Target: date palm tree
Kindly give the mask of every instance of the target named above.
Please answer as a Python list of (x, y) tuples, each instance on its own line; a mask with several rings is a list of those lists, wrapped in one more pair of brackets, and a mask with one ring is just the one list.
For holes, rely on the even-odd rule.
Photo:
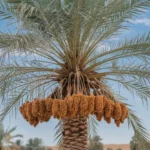
[(22, 146), (23, 142), (23, 140), (22, 142), (19, 138), (19, 140), (16, 140), (15, 143), (17, 146)]
[[(113, 38), (119, 37), (119, 35), (129, 29), (130, 20), (138, 16), (143, 12), (150, 7), (150, 0), (92, 0), (0, 0), (0, 16), (1, 20), (8, 21), (9, 32), (0, 32), (0, 58), (1, 62), (0, 71), (0, 96), (2, 100), (2, 108), (0, 118), (1, 122), (6, 116), (11, 113), (15, 114), (19, 108), (25, 101), (40, 97), (50, 97), (53, 99), (64, 99), (66, 96), (81, 93), (85, 95), (104, 95), (115, 101), (119, 101), (129, 106), (130, 101), (125, 101), (124, 95), (121, 95), (109, 86), (116, 83), (123, 86), (128, 91), (139, 96), (143, 103), (147, 101), (150, 97), (150, 89), (149, 85), (150, 79), (149, 59), (150, 51), (150, 34), (145, 34), (138, 36), (125, 38), (114, 42)], [(84, 142), (74, 134), (67, 130), (61, 134), (61, 129), (63, 125), (72, 127), (72, 123), (77, 124), (76, 129), (83, 123), (88, 123), (89, 135), (96, 124), (95, 117), (82, 118), (67, 120), (65, 119), (60, 121), (57, 127), (56, 138), (59, 138), (59, 145), (62, 141), (62, 137), (66, 134), (65, 137), (74, 139), (66, 145), (72, 150), (77, 149), (87, 150), (87, 134), (83, 135)], [(130, 106), (128, 121), (130, 126), (132, 126), (138, 138), (142, 142), (145, 147), (149, 147), (150, 141), (149, 136), (146, 130), (142, 125), (141, 121)], [(74, 141), (78, 141), (78, 146), (74, 144)], [(87, 127), (83, 132), (87, 133)], [(64, 138), (62, 142), (66, 142)]]
[(19, 134), (15, 135), (12, 135), (12, 131), (13, 133), (16, 129), (16, 127), (10, 128), (9, 130), (9, 128), (5, 130), (4, 127), (4, 125), (2, 124), (0, 124), (0, 150), (2, 150), (4, 142), (5, 144), (9, 144), (14, 145), (14, 144), (11, 140), (15, 138), (21, 137), (22, 139), (23, 136)]
[(25, 148), (24, 144), (23, 146), (23, 141), (19, 139), (15, 141), (14, 144), (15, 146), (16, 144), (16, 148), (18, 148), (20, 150), (24, 150)]

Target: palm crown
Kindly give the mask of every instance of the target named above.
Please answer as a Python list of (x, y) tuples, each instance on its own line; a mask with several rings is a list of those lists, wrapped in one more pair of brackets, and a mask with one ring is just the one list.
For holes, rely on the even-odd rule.
[[(82, 93), (86, 95), (90, 95), (90, 93), (107, 95), (109, 97), (113, 100), (121, 101), (125, 99), (113, 91), (109, 86), (109, 82), (118, 83), (122, 85), (128, 90), (134, 92), (145, 102), (150, 97), (149, 86), (150, 73), (149, 68), (150, 42), (150, 35), (146, 34), (126, 39), (110, 44), (109, 47), (104, 47), (102, 43), (110, 42), (113, 37), (117, 37), (123, 31), (128, 28), (127, 24), (129, 20), (138, 15), (150, 6), (150, 1), (148, 0), (89, 0), (37, 0), (9, 0), (0, 2), (0, 17), (3, 19), (12, 21), (15, 27), (17, 25), (16, 33), (0, 33), (1, 63), (0, 71), (1, 97), (5, 105), (0, 116), (1, 121), (10, 111), (14, 111), (16, 107), (21, 105), (25, 100), (37, 97), (44, 97), (49, 96), (53, 98), (57, 98), (64, 99), (66, 95), (71, 95), (77, 93)], [(133, 127), (136, 134), (141, 141), (146, 145), (150, 143), (146, 130), (142, 125), (140, 119), (136, 116), (134, 112), (130, 110), (129, 119), (129, 124)]]

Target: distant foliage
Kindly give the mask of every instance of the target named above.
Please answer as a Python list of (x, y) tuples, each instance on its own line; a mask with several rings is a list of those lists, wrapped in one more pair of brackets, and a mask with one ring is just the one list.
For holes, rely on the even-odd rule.
[(25, 150), (45, 150), (45, 145), (44, 147), (43, 143), (42, 139), (38, 138), (33, 138), (35, 139), (30, 138), (27, 143), (25, 147)]
[(107, 148), (107, 150), (114, 150), (111, 148)]
[(45, 149), (47, 150), (53, 150), (53, 149), (49, 147), (47, 148)]
[(25, 150), (25, 148), (23, 144), (23, 141), (19, 139), (20, 140), (16, 140), (14, 144), (16, 144), (19, 148), (19, 150)]
[(89, 146), (88, 150), (103, 150), (103, 143), (101, 141), (102, 139), (98, 136), (94, 136), (91, 140), (90, 138), (89, 145)]

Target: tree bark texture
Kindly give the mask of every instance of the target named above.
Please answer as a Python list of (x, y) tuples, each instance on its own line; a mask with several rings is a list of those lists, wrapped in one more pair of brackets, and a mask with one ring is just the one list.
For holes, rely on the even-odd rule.
[(63, 122), (63, 150), (88, 150), (88, 142), (87, 144), (88, 138), (88, 132), (87, 117), (81, 117), (83, 118), (68, 119), (64, 119)]

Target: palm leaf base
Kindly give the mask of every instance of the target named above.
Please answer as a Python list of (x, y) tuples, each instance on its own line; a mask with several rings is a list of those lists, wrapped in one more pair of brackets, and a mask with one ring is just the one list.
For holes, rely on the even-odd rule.
[(63, 150), (86, 150), (88, 149), (88, 145), (87, 141), (88, 137), (88, 132), (87, 117), (80, 117), (82, 118), (68, 119), (64, 119), (63, 122)]

